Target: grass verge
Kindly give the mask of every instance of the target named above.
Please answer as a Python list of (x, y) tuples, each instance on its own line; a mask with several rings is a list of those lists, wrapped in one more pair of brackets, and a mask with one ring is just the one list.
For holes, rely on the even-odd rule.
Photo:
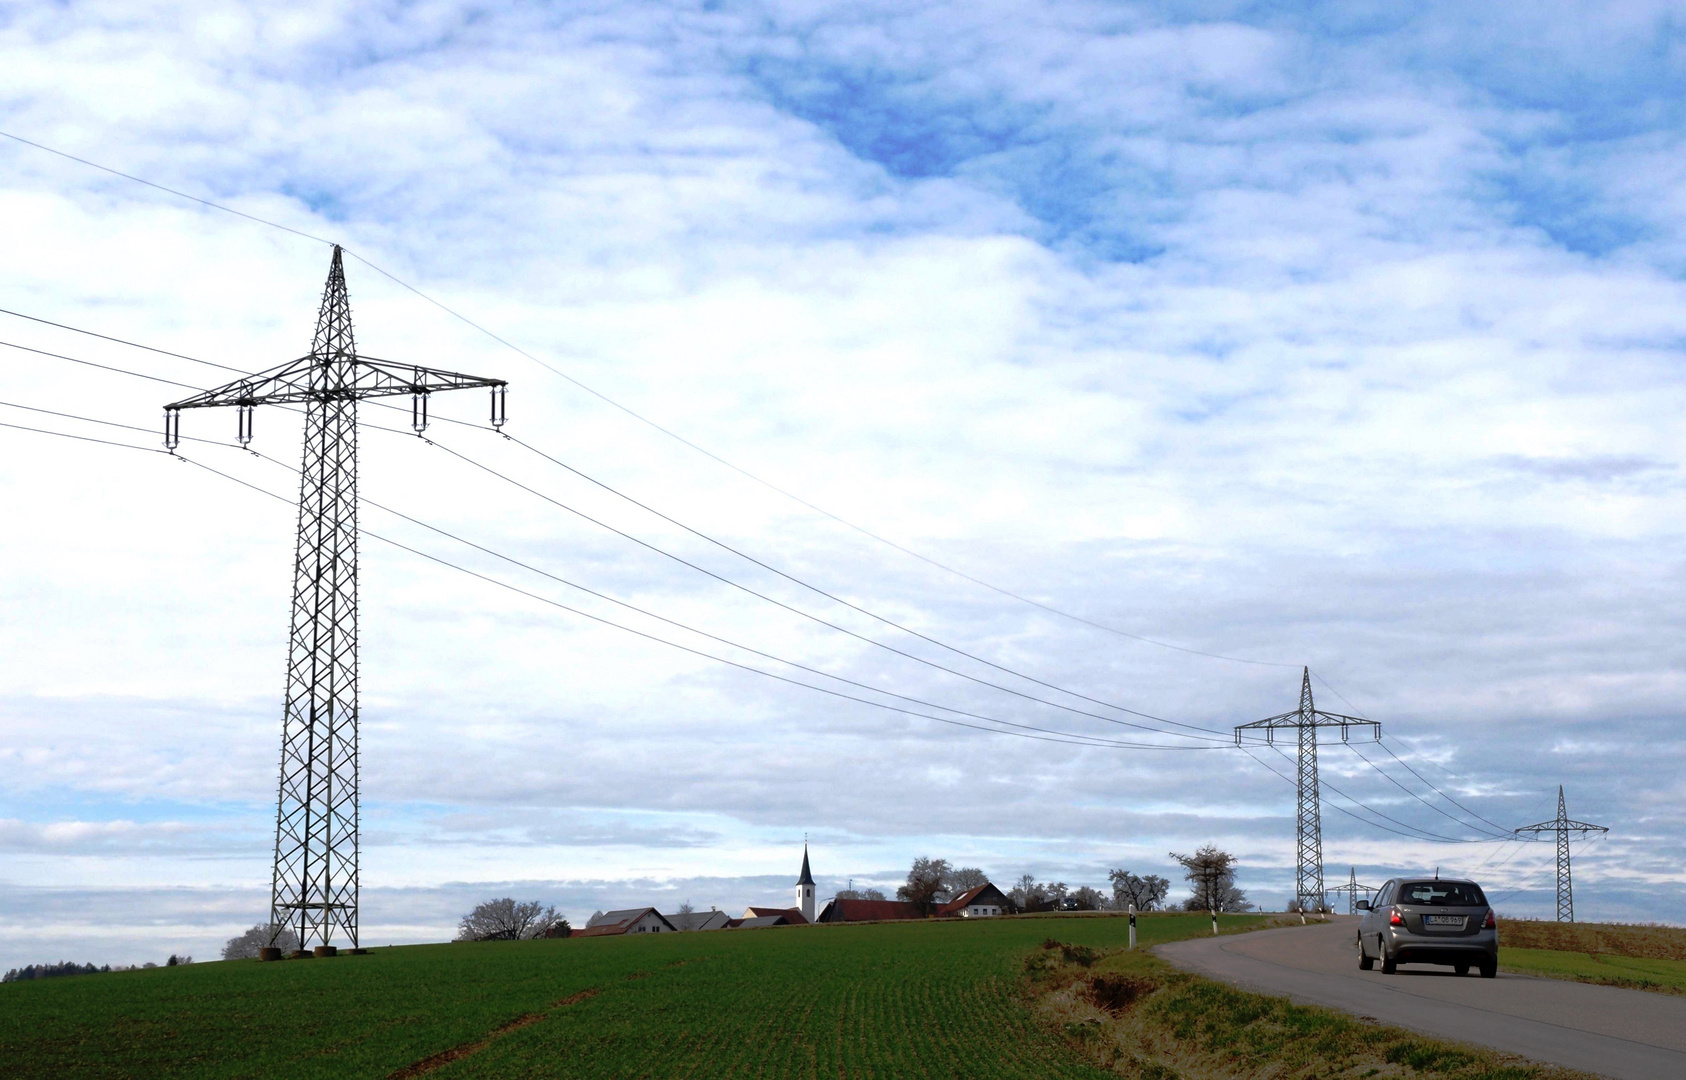
[(1436, 1080), (1593, 1080), (1587, 1074), (1531, 1062), (1498, 1052), (1439, 1041), (1326, 1009), (1298, 1006), (1285, 999), (1250, 993), (1179, 970), (1142, 950), (1100, 950), (1050, 939), (1023, 960), (1025, 989), (1040, 1019), (1098, 1067), (1132, 1080), (1360, 1080), (1364, 1078), (1432, 1078)]
[(1500, 966), (1506, 971), (1663, 993), (1686, 995), (1686, 961), (1500, 946)]

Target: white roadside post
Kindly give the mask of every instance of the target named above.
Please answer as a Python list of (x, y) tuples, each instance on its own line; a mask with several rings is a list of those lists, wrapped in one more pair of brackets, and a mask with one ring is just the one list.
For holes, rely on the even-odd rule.
[(1218, 936), (1219, 932), (1217, 912), (1215, 908), (1211, 912), (1212, 931), (1214, 936)]
[(1133, 950), (1136, 946), (1137, 942), (1137, 922), (1135, 905), (1132, 902), (1128, 907), (1128, 916), (1129, 920), (1128, 935), (1128, 947)]

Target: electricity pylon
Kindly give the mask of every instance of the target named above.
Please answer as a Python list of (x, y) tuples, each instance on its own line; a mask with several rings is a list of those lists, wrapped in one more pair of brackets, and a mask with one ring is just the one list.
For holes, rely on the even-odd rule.
[(332, 946), (337, 931), (358, 948), (359, 808), (357, 601), (357, 401), (369, 397), (412, 395), (412, 423), (419, 434), (427, 425), (427, 398), (431, 392), (490, 386), (494, 427), (505, 420), (506, 382), (360, 356), (356, 351), (340, 246), (335, 245), (310, 355), (166, 406), (165, 446), (173, 452), (179, 443), (180, 410), (231, 405), (238, 409), (237, 434), (242, 446), (251, 441), (253, 409), (262, 404), (303, 404), (305, 423), (272, 881), (271, 947), (284, 926), (295, 930), (301, 947)]
[(1345, 885), (1329, 888), (1329, 892), (1338, 894), (1343, 893), (1347, 896), (1348, 915), (1355, 914), (1356, 910), (1355, 906), (1359, 893), (1363, 892), (1366, 896), (1375, 891), (1373, 887), (1362, 885), (1356, 882), (1355, 867), (1350, 867), (1349, 872), (1349, 882)]
[(1557, 816), (1555, 820), (1538, 823), (1516, 829), (1516, 833), (1531, 833), (1536, 835), (1554, 831), (1557, 835), (1557, 922), (1574, 922), (1570, 857), (1570, 834), (1582, 837), (1592, 832), (1606, 833), (1610, 830), (1606, 827), (1571, 820), (1567, 817), (1564, 791), (1560, 784)]
[(1319, 727), (1339, 727), (1343, 743), (1348, 740), (1352, 727), (1370, 727), (1379, 742), (1381, 735), (1379, 723), (1360, 718), (1324, 712), (1315, 708), (1307, 666), (1304, 670), (1299, 708), (1295, 711), (1238, 726), (1234, 729), (1237, 746), (1242, 745), (1244, 732), (1263, 731), (1267, 744), (1274, 745), (1274, 735), (1279, 730), (1296, 730), (1298, 747), (1296, 830), (1297, 842), (1296, 898), (1301, 911), (1327, 911), (1323, 878), (1317, 750)]

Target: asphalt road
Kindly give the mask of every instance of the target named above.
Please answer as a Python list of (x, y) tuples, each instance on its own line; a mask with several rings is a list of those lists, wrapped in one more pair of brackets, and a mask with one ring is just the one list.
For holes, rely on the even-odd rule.
[(1503, 973), (1493, 980), (1456, 976), (1449, 967), (1403, 966), (1393, 977), (1357, 969), (1356, 917), (1338, 917), (1325, 926), (1293, 927), (1160, 945), (1155, 952), (1175, 965), (1252, 990), (1288, 997), (1297, 1002), (1334, 1008), (1429, 1035), (1480, 1045), (1621, 1080), (1681, 1080), (1686, 1077), (1686, 997)]

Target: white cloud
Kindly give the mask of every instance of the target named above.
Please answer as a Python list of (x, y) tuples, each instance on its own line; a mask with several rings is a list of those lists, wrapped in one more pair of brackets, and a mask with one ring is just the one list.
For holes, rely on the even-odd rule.
[[(1035, 16), (970, 7), (888, 12), (803, 6), (467, 14), (445, 3), (391, 11), (328, 5), (139, 13), (132, 7), (24, 8), (0, 34), (13, 131), (347, 244), (605, 393), (801, 496), (983, 578), (1126, 630), (1204, 651), (1311, 666), (1373, 714), (1467, 780), (1418, 767), (1496, 822), (1520, 825), (1562, 781), (1577, 814), (1618, 828), (1586, 861), (1583, 908), (1686, 920), (1664, 881), (1679, 853), (1677, 559), (1680, 441), (1679, 126), (1664, 109), (1673, 68), (1594, 91), (1623, 130), (1594, 132), (1569, 87), (1600, 59), (1565, 53), (1550, 12), (1524, 28), (1545, 55), (1531, 98), (1453, 12), (1327, 36), (1287, 20), (1251, 25), (1071, 4)], [(781, 687), (569, 616), (370, 541), (362, 548), (366, 881), (376, 890), (501, 881), (654, 883), (719, 877), (722, 903), (784, 873), (803, 830), (845, 853), (821, 873), (885, 880), (917, 853), (1098, 884), (1117, 862), (1164, 872), (1169, 848), (1216, 838), (1241, 853), (1255, 893), (1285, 892), (1292, 848), (1284, 785), (1242, 756), (1079, 749), (977, 735)], [(192, 887), (183, 897), (260, 896), (265, 878), (293, 522), (287, 506), (162, 459), (0, 429), (4, 624), (0, 629), (0, 803), (11, 888), (81, 888), (115, 866), (138, 888)], [(512, 433), (679, 519), (924, 633), (1092, 697), (1219, 729), (1293, 706), (1297, 670), (1230, 664), (1117, 639), (1006, 600), (864, 539), (679, 446), (455, 322), (354, 260), (348, 270), (360, 344), (370, 353), (511, 378)], [(312, 324), (326, 250), (16, 145), (0, 146), (9, 253), (0, 305), (246, 368), (298, 356)], [(568, 578), (724, 637), (908, 695), (1010, 720), (1125, 737), (1127, 730), (1002, 694), (834, 634), (644, 551), (415, 440), (370, 432), (363, 442), (364, 494)], [(510, 445), (440, 425), (439, 440), (603, 521), (860, 632), (996, 682), (1008, 677), (820, 600)], [(186, 392), (4, 348), (5, 400), (156, 427), (161, 404)], [(4, 340), (205, 386), (219, 372), (1, 316)], [(368, 527), (643, 630), (657, 625), (369, 511)], [(1464, 857), (1360, 827), (1328, 810), (1328, 852), (1367, 871)], [(1455, 827), (1334, 748), (1328, 775), (1369, 803), (1422, 828)], [(200, 459), (281, 493), (297, 482), (284, 468), (207, 448)], [(296, 418), (265, 411), (254, 446), (290, 464)], [(1593, 19), (1599, 42), (1649, 40), (1651, 15)], [(453, 917), (388, 918), (394, 936), (448, 931)], [(482, 399), (440, 395), (434, 415), (478, 419)], [(233, 417), (198, 414), (187, 433), (226, 438)], [(85, 921), (121, 941), (120, 904)], [(93, 430), (0, 407), (4, 422)]]

